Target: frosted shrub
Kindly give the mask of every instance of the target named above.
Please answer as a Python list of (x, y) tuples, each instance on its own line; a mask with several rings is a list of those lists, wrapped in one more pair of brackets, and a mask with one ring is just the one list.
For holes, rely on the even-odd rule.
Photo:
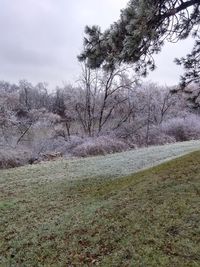
[(78, 146), (82, 144), (83, 144), (84, 140), (85, 139), (79, 136), (73, 135), (75, 136), (71, 136), (69, 141), (67, 142), (66, 147), (66, 148), (68, 152), (72, 152), (73, 149)]
[(35, 159), (39, 159), (40, 161), (40, 155), (42, 155), (50, 153), (60, 153), (63, 155), (70, 155), (75, 147), (82, 144), (85, 141), (80, 137), (76, 136), (72, 136), (69, 141), (65, 139), (66, 138), (60, 136), (60, 137), (45, 139), (47, 140), (38, 141), (38, 142), (34, 144), (34, 155)]
[(11, 168), (12, 168), (24, 165), (29, 163), (29, 161), (31, 158), (31, 152), (22, 148), (18, 149), (6, 148), (2, 149), (0, 149), (0, 169)]
[(151, 130), (150, 128), (148, 140), (148, 145), (162, 145), (171, 143), (175, 143), (176, 141), (176, 139), (172, 136), (165, 134), (167, 133), (162, 132), (160, 128), (158, 127), (153, 127)]
[(84, 157), (88, 156), (103, 155), (111, 153), (119, 152), (128, 149), (128, 145), (126, 144), (122, 141), (118, 139), (106, 136), (100, 136), (102, 137), (93, 138), (89, 138), (85, 140), (85, 142), (78, 146), (73, 150), (73, 154), (76, 156)]
[(121, 130), (117, 132), (117, 136), (119, 136), (125, 140), (123, 141), (128, 144), (131, 149), (133, 148), (142, 147), (149, 145), (161, 145), (170, 143), (174, 143), (176, 141), (174, 137), (168, 135), (161, 131), (162, 130), (158, 127), (154, 126), (151, 125), (148, 134), (147, 131), (147, 127), (142, 127), (139, 129), (131, 129), (131, 127), (122, 129)]
[(147, 132), (147, 127), (144, 127), (140, 129), (134, 134), (135, 142), (139, 147), (149, 146), (154, 145), (162, 145), (170, 143), (174, 143), (176, 141), (174, 137), (162, 132), (160, 128), (155, 126), (151, 126), (148, 133)]
[(183, 141), (199, 139), (200, 137), (200, 116), (192, 114), (191, 114), (184, 118), (174, 118), (167, 121), (162, 124), (162, 132), (166, 134), (175, 138), (177, 142), (178, 141)]
[(67, 143), (64, 138), (60, 137), (61, 138), (49, 138), (45, 140), (46, 139), (41, 140), (34, 144), (34, 154), (36, 155), (42, 153), (59, 152), (60, 152), (64, 153), (66, 149), (66, 145)]

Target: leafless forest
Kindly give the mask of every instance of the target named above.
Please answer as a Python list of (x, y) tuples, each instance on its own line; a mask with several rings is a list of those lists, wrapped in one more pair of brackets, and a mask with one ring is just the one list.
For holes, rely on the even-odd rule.
[(59, 157), (81, 157), (95, 155), (102, 155), (140, 147), (170, 143), (200, 138), (200, 121), (198, 90), (193, 86), (188, 87), (184, 93), (176, 87), (162, 87), (152, 83), (142, 83), (136, 78), (131, 76), (130, 70), (126, 68), (108, 72), (101, 70), (93, 70), (83, 65), (80, 79), (75, 86), (67, 85), (50, 92), (45, 83), (40, 83), (34, 86), (24, 79), (17, 84), (1, 81), (0, 86), (0, 167), (4, 168), (36, 163), (42, 161), (50, 160)]

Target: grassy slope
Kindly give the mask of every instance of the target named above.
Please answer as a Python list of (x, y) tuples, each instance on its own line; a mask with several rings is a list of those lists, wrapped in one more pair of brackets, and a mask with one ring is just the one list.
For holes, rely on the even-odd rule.
[(6, 184), (10, 183), (14, 183), (16, 187), (25, 183), (31, 185), (32, 183), (43, 183), (56, 180), (65, 180), (66, 182), (88, 178), (114, 178), (129, 175), (142, 169), (148, 168), (163, 162), (200, 149), (200, 140), (198, 141), (193, 141), (183, 142), (161, 146), (153, 146), (148, 148), (144, 148), (103, 156), (98, 156), (78, 159), (66, 160), (58, 160), (56, 161), (22, 167), (12, 170), (0, 170), (0, 182), (1, 184), (4, 178)]
[(0, 172), (0, 261), (3, 266), (86, 266), (142, 266), (200, 266), (200, 216), (199, 212), (200, 194), (200, 151), (190, 154), (147, 170), (134, 174), (125, 178), (120, 178), (113, 180), (96, 178), (70, 181), (65, 178), (65, 169), (57, 175), (63, 179), (46, 179), (48, 174), (54, 168), (48, 170), (48, 164), (41, 170), (42, 166), (32, 169), (31, 177), (25, 172), (26, 168)]

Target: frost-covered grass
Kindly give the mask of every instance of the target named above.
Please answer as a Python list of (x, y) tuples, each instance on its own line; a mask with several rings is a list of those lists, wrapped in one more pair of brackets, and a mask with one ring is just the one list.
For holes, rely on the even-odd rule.
[(28, 183), (44, 183), (45, 181), (56, 180), (74, 180), (98, 178), (112, 178), (124, 176), (131, 174), (140, 170), (154, 166), (166, 161), (180, 156), (196, 150), (200, 150), (200, 141), (189, 141), (187, 142), (183, 142), (161, 146), (138, 149), (120, 153), (112, 154), (104, 156), (99, 156), (79, 159), (67, 160), (60, 160), (53, 162), (48, 162), (36, 165), (20, 167), (20, 168), (12, 170), (4, 170), (0, 172), (4, 175), (0, 175), (1, 180), (4, 176), (7, 181), (12, 181), (12, 174), (14, 174), (14, 184), (24, 183), (24, 179)]
[[(62, 267), (71, 266), (91, 266), (114, 267), (137, 266), (164, 267), (168, 266), (185, 267), (200, 267), (199, 225), (200, 217), (199, 209), (200, 197), (200, 152), (194, 152), (181, 158), (170, 161), (156, 167), (124, 177), (116, 179), (98, 179), (109, 177), (114, 173), (115, 177), (147, 166), (179, 155), (198, 148), (199, 142), (180, 144), (169, 146), (145, 149), (116, 155), (68, 162), (64, 161), (29, 167), (0, 171), (0, 266), (38, 267), (43, 266), (58, 266)], [(75, 172), (69, 176), (74, 166)], [(123, 169), (126, 160), (130, 161)], [(94, 165), (88, 166), (94, 161)], [(97, 176), (99, 171), (101, 176)]]

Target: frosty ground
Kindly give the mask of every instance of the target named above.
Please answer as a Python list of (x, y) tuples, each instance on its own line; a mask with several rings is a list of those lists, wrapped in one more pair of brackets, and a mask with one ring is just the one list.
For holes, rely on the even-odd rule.
[[(64, 160), (0, 171), (0, 265), (5, 266), (109, 266), (199, 266), (200, 260), (199, 232), (200, 170), (200, 152), (192, 152), (200, 149), (200, 140), (162, 146), (152, 147), (101, 157), (93, 157), (85, 159)], [(173, 159), (191, 152), (193, 153), (177, 159)], [(161, 165), (148, 169), (148, 168), (162, 163)]]

